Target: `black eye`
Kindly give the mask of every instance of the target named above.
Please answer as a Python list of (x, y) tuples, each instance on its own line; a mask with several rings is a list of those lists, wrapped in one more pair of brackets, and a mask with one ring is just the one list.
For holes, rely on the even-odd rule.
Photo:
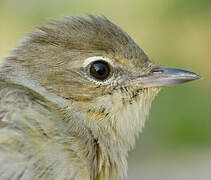
[(102, 81), (107, 79), (109, 76), (111, 72), (110, 65), (106, 62), (102, 60), (98, 60), (98, 61), (93, 62), (90, 67), (90, 75), (94, 77), (95, 79), (100, 80)]

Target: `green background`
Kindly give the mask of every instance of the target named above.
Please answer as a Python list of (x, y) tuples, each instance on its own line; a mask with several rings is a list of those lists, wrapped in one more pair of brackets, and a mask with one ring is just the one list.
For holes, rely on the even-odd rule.
[(34, 26), (43, 24), (50, 18), (58, 18), (69, 15), (81, 15), (86, 16), (86, 13), (98, 14), (103, 14), (121, 27), (130, 34), (135, 41), (141, 46), (152, 60), (158, 64), (164, 65), (170, 67), (182, 68), (199, 73), (203, 78), (202, 80), (163, 89), (153, 103), (150, 115), (148, 119), (144, 130), (137, 142), (136, 148), (129, 153), (129, 175), (128, 179), (134, 179), (151, 180), (160, 179), (164, 180), (211, 179), (211, 72), (211, 0), (128, 0), (126, 1), (120, 0), (34, 0), (0, 0), (0, 58), (6, 57), (9, 53), (8, 51), (14, 48), (26, 33), (34, 28)]

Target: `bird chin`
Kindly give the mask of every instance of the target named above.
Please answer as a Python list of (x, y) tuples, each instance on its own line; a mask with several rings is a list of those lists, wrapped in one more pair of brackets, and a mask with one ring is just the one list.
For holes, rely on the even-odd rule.
[[(135, 139), (144, 126), (145, 120), (149, 113), (150, 108), (153, 100), (161, 88), (145, 88), (139, 90), (137, 95), (132, 97), (133, 99), (120, 92), (105, 96), (97, 98), (94, 104), (89, 108), (93, 110), (87, 112), (87, 116), (88, 115), (87, 119), (92, 119), (88, 122), (96, 125), (96, 129), (106, 129), (106, 132), (108, 132), (109, 139), (113, 139), (113, 141), (117, 140), (122, 142), (119, 144), (124, 144), (125, 150), (129, 150), (131, 146), (135, 145)], [(98, 136), (102, 136), (102, 131), (100, 131)], [(98, 131), (94, 133), (98, 135)], [(131, 94), (135, 94), (132, 91)], [(136, 90), (137, 92), (137, 87)]]
[(118, 99), (112, 102), (114, 102), (114, 103), (111, 110), (111, 114), (113, 114), (113, 122), (112, 122), (121, 135), (124, 140), (128, 142), (131, 146), (133, 146), (135, 142), (135, 138), (141, 131), (144, 126), (145, 121), (147, 116), (148, 116), (151, 105), (153, 100), (160, 90), (160, 88), (145, 88), (135, 97), (134, 101), (130, 101), (126, 102), (126, 103)]

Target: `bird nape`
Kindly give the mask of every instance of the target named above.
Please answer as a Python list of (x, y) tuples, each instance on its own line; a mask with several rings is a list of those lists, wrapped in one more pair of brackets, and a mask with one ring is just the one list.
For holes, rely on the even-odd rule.
[(72, 16), (59, 20), (52, 20), (45, 26), (40, 27), (35, 31), (29, 34), (12, 53), (9, 57), (5, 58), (0, 70), (0, 179), (15, 180), (109, 180), (125, 179), (127, 170), (127, 163), (126, 159), (128, 151), (135, 144), (135, 138), (142, 129), (152, 101), (161, 87), (185, 82), (198, 79), (199, 75), (189, 71), (162, 67), (151, 62), (142, 49), (132, 40), (130, 36), (119, 27), (103, 16), (91, 15), (87, 18)]

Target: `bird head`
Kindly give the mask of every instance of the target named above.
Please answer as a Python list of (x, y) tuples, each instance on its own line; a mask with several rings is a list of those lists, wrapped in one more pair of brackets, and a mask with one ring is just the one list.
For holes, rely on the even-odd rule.
[(102, 134), (106, 136), (111, 134), (125, 142), (134, 144), (134, 136), (138, 134), (143, 127), (145, 118), (149, 111), (153, 99), (159, 91), (161, 87), (181, 83), (199, 78), (198, 74), (183, 70), (162, 67), (155, 64), (151, 61), (140, 47), (132, 40), (130, 36), (119, 27), (105, 17), (89, 15), (89, 18), (77, 17), (66, 17), (62, 20), (53, 20), (46, 26), (38, 27), (38, 30), (29, 34), (20, 45), (7, 60), (8, 68), (9, 73), (5, 73), (14, 81), (19, 82), (39, 93), (44, 92), (44, 96), (48, 97), (52, 97), (64, 103), (69, 107), (73, 107), (81, 114), (81, 118), (88, 128), (92, 130), (95, 137), (99, 139)]

